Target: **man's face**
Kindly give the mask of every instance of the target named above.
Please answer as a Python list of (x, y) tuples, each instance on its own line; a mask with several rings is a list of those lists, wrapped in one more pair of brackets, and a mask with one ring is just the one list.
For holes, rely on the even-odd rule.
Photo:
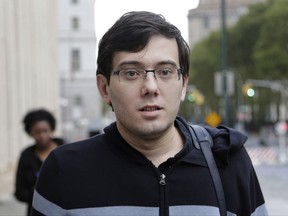
[[(184, 85), (182, 75), (169, 82), (160, 82), (156, 80), (152, 72), (148, 72), (145, 77), (140, 82), (134, 83), (127, 83), (123, 82), (119, 79), (119, 75), (111, 75), (109, 86), (106, 78), (102, 75), (97, 75), (97, 84), (100, 92), (105, 102), (113, 106), (116, 117), (118, 130), (122, 133), (136, 137), (148, 139), (155, 138), (160, 136), (173, 126), (174, 121), (178, 112), (181, 100), (184, 101), (188, 77), (184, 76)], [(124, 51), (116, 52), (113, 59), (112, 64), (113, 71), (117, 71), (125, 69), (140, 69), (151, 70), (161, 68), (180, 68), (179, 61), (178, 47), (175, 39), (170, 39), (160, 35), (152, 37), (146, 47), (141, 51), (132, 53)]]

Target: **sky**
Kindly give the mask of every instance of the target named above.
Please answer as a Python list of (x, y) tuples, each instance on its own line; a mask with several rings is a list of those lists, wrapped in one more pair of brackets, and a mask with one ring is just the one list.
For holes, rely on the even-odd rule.
[(177, 0), (179, 1), (171, 0), (110, 0), (95, 0), (95, 27), (97, 42), (101, 39), (103, 35), (114, 23), (120, 16), (126, 12), (130, 11), (134, 11), (145, 10), (161, 14), (171, 23), (180, 29), (185, 40), (188, 42), (188, 18), (187, 20), (188, 11), (198, 6), (199, 0)]

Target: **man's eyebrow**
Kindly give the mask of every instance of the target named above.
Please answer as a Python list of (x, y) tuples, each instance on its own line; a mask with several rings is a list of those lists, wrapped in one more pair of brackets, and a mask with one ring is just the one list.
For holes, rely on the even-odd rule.
[[(119, 64), (118, 67), (129, 66), (129, 65), (142, 66), (143, 68), (144, 64), (142, 62), (133, 60), (131, 61), (124, 61)], [(156, 67), (157, 67), (165, 65), (170, 65), (175, 67), (179, 67), (178, 66), (174, 61), (168, 60), (163, 60), (165, 61), (161, 61), (156, 63)]]
[(124, 61), (119, 64), (118, 67), (123, 67), (124, 66), (131, 65), (140, 66), (144, 64), (140, 63), (142, 62), (136, 61), (132, 60), (134, 61)]
[(166, 65), (170, 65), (176, 67), (177, 69), (178, 65), (177, 66), (176, 62), (169, 60), (165, 60), (167, 61), (161, 61), (156, 64), (158, 66)]

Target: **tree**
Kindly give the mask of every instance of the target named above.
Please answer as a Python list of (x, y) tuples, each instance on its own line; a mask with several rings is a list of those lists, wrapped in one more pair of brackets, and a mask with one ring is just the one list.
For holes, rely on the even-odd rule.
[[(249, 12), (241, 17), (235, 26), (228, 29), (228, 64), (231, 69), (236, 72), (236, 79), (241, 79), (244, 81), (247, 79), (287, 79), (288, 65), (288, 45), (287, 41), (288, 35), (288, 0), (269, 0), (249, 6)], [(190, 82), (198, 88), (206, 96), (205, 105), (213, 110), (218, 111), (221, 98), (217, 97), (214, 93), (214, 73), (221, 70), (220, 48), (220, 31), (212, 33), (206, 38), (196, 44), (191, 53)], [(278, 95), (266, 89), (257, 89), (259, 110), (255, 112), (258, 116), (259, 121), (265, 121), (267, 111), (269, 107), (271, 99), (278, 103)], [(236, 110), (237, 105), (237, 99), (235, 96), (231, 98), (232, 106), (232, 110)], [(252, 103), (252, 99), (250, 99), (247, 103)]]
[(210, 36), (194, 46), (196, 47), (194, 48), (190, 58), (191, 66), (189, 82), (194, 85), (205, 95), (206, 99), (205, 101), (209, 101), (209, 106), (214, 110), (218, 110), (218, 98), (215, 98), (214, 91), (214, 73), (220, 70), (221, 67), (220, 62), (220, 51), (219, 47), (220, 41), (220, 37), (219, 32), (213, 32)]
[(288, 4), (287, 0), (277, 0), (271, 1), (271, 6), (264, 15), (264, 21), (261, 30), (259, 38), (256, 43), (254, 52), (253, 59), (255, 63), (257, 75), (262, 78), (271, 79), (281, 79), (287, 77), (288, 69), (288, 9)]
[(269, 6), (267, 3), (258, 3), (249, 7), (249, 13), (248, 13), (240, 18), (236, 25), (230, 28), (228, 34), (229, 35), (228, 46), (229, 57), (228, 61), (231, 67), (237, 69), (237, 72), (241, 74), (242, 79), (255, 78), (255, 64), (253, 59), (253, 55), (255, 47), (256, 41), (258, 40), (263, 23), (264, 17), (267, 10)]

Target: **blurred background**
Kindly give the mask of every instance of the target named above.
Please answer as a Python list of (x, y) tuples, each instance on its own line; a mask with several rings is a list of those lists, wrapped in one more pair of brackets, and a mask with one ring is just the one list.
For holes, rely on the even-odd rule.
[[(264, 192), (271, 215), (288, 215), (288, 176), (287, 147), (288, 115), (287, 111), (288, 83), (288, 0), (187, 0), (177, 10), (177, 2), (166, 0), (160, 5), (154, 5), (153, 11), (166, 15), (164, 11), (167, 6), (170, 22), (179, 17), (184, 17), (185, 23), (181, 30), (191, 49), (190, 81), (187, 91), (187, 97), (180, 108), (180, 114), (192, 123), (207, 124), (214, 127), (223, 124), (239, 129), (249, 136), (246, 147), (254, 165)], [(24, 132), (22, 122), (23, 117), (29, 110), (37, 108), (46, 108), (54, 114), (58, 122), (56, 134), (69, 142), (80, 140), (102, 132), (104, 126), (115, 120), (113, 114), (107, 106), (102, 103), (97, 90), (95, 78), (97, 43), (101, 38), (97, 33), (97, 26), (105, 22), (112, 13), (109, 8), (118, 9), (109, 0), (107, 8), (103, 8), (101, 0), (77, 0), (0, 0), (0, 118), (0, 215), (25, 215), (25, 206), (13, 198), (15, 172), (20, 152), (28, 145), (32, 144), (32, 140)], [(100, 11), (105, 12), (106, 17), (97, 15)], [(170, 4), (174, 11), (168, 10)], [(139, 4), (135, 1), (132, 5)], [(128, 5), (122, 2), (123, 6)]]

